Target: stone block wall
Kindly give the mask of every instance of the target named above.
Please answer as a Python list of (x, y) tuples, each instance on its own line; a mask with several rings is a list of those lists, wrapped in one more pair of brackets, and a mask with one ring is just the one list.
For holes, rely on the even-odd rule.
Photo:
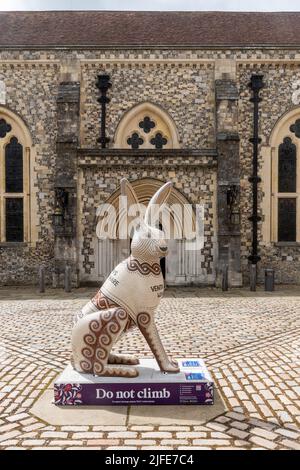
[[(248, 178), (251, 174), (252, 145), (248, 142), (252, 132), (252, 107), (248, 83), (252, 72), (263, 72), (266, 86), (262, 93), (260, 125), (261, 146), (265, 145), (276, 122), (283, 114), (295, 106), (291, 97), (295, 90), (295, 82), (300, 79), (300, 56), (297, 50), (262, 49), (203, 50), (65, 50), (1, 50), (0, 55), (0, 80), (5, 83), (6, 107), (22, 118), (31, 133), (35, 155), (33, 188), (36, 194), (36, 210), (30, 219), (36, 228), (36, 237), (30, 244), (7, 247), (0, 245), (0, 284), (16, 283), (23, 284), (35, 282), (37, 269), (41, 263), (48, 267), (47, 277), (50, 282), (53, 267), (54, 239), (52, 216), (54, 201), (55, 173), (57, 153), (57, 95), (61, 81), (78, 82), (80, 87), (79, 147), (95, 148), (100, 131), (100, 106), (97, 102), (96, 75), (104, 71), (110, 74), (113, 86), (109, 93), (112, 100), (108, 107), (107, 134), (113, 139), (117, 126), (125, 112), (140, 102), (149, 101), (160, 106), (168, 112), (177, 126), (182, 148), (191, 149), (216, 149), (216, 129), (215, 80), (228, 79), (235, 81), (239, 95), (237, 132), (239, 136), (241, 203), (241, 249), (242, 271), (246, 282), (248, 271), (248, 257), (251, 245), (251, 225), (248, 218), (251, 213), (251, 188)], [(89, 211), (116, 188), (124, 169), (120, 166), (81, 167), (82, 175), (77, 187), (77, 197), (82, 198), (80, 207), (78, 240), (87, 244), (79, 249), (80, 260), (87, 275), (92, 266), (91, 240), (94, 220)], [(133, 165), (126, 173), (131, 178), (146, 176), (167, 179), (169, 171), (175, 171), (175, 185), (194, 200), (204, 200), (207, 205), (214, 205), (210, 182), (216, 170), (201, 167), (191, 170), (161, 166), (161, 170)], [(263, 267), (275, 267), (278, 282), (300, 282), (300, 256), (298, 247), (279, 247), (263, 241), (262, 224), (258, 224), (261, 260), (259, 275), (262, 281)], [(220, 113), (230, 133), (236, 119), (235, 113), (220, 97)], [(212, 256), (218, 257), (208, 238), (207, 256), (205, 270), (213, 269)], [(262, 216), (263, 189), (259, 187), (259, 210)], [(260, 153), (259, 165), (262, 172), (262, 157)], [(216, 74), (217, 69), (222, 71), (222, 76)], [(225, 65), (218, 68), (217, 62)], [(213, 236), (218, 237), (215, 229)]]
[[(262, 100), (259, 105), (260, 113), (259, 121), (260, 125), (259, 135), (262, 139), (259, 154), (259, 175), (263, 177), (262, 154), (261, 150), (264, 145), (268, 145), (271, 132), (279, 119), (283, 114), (296, 107), (291, 98), (295, 90), (294, 85), (300, 78), (300, 64), (286, 59), (286, 63), (264, 63), (240, 64), (237, 73), (237, 81), (239, 89), (239, 125), (240, 147), (241, 185), (241, 226), (242, 230), (241, 243), (241, 252), (242, 266), (245, 282), (248, 282), (248, 262), (247, 258), (251, 250), (251, 233), (252, 227), (248, 218), (251, 213), (252, 198), (251, 193), (251, 184), (247, 181), (252, 171), (252, 146), (249, 142), (253, 131), (253, 106), (249, 99), (251, 95), (251, 91), (248, 86), (250, 76), (254, 72), (261, 72), (264, 76), (265, 87), (260, 94)], [(300, 283), (300, 247), (279, 247), (273, 242), (264, 242), (262, 230), (265, 214), (263, 210), (263, 184), (258, 183), (258, 213), (263, 219), (258, 225), (258, 233), (259, 253), (262, 258), (258, 265), (258, 275), (259, 281), (264, 282), (264, 268), (274, 268), (276, 282), (283, 283)]]
[(52, 225), (53, 199), (54, 195), (53, 188), (53, 169), (56, 163), (56, 134), (57, 130), (56, 115), (56, 99), (59, 67), (54, 63), (45, 63), (5, 62), (0, 60), (0, 80), (3, 80), (6, 86), (6, 101), (5, 106), (20, 117), (24, 122), (30, 133), (33, 141), (35, 158), (32, 162), (35, 177), (31, 184), (31, 191), (35, 192), (37, 212), (33, 211), (31, 215), (31, 222), (35, 227), (36, 237), (30, 243), (11, 246), (0, 245), (0, 284), (31, 284), (37, 281), (38, 268), (42, 264), (47, 267), (47, 278), (50, 282), (53, 260), (53, 251), (54, 243)]
[(96, 139), (99, 135), (99, 115), (100, 107), (97, 101), (99, 93), (95, 86), (97, 75), (105, 72), (109, 74), (111, 78), (112, 87), (108, 94), (111, 100), (107, 108), (107, 134), (110, 138), (112, 146), (117, 126), (126, 112), (136, 105), (145, 102), (151, 102), (169, 113), (177, 128), (182, 148), (213, 148), (215, 144), (214, 93), (214, 71), (213, 64), (189, 65), (169, 63), (147, 64), (109, 64), (105, 66), (95, 62), (82, 65), (81, 124), (81, 146), (93, 148), (97, 147)]

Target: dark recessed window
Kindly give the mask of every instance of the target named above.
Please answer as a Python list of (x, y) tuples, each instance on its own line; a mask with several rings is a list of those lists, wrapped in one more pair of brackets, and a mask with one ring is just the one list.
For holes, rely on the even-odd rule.
[(278, 198), (278, 241), (295, 242), (296, 240), (296, 198)]
[(131, 137), (127, 139), (128, 146), (129, 145), (130, 145), (132, 149), (138, 149), (142, 144), (143, 146), (144, 141), (139, 135), (140, 134), (136, 133), (137, 132), (133, 133)]
[(155, 126), (155, 122), (151, 120), (149, 116), (145, 116), (143, 120), (139, 122), (139, 126), (145, 133), (149, 133)]
[(167, 140), (161, 133), (157, 133), (154, 138), (153, 137), (150, 141), (151, 144), (155, 146), (156, 149), (161, 149), (166, 145), (168, 141)]
[(13, 137), (7, 145), (5, 149), (5, 191), (8, 193), (23, 193), (23, 148), (21, 144), (19, 144), (17, 138)]
[(5, 119), (0, 119), (0, 138), (4, 138), (5, 137), (7, 133), (11, 131), (11, 125), (7, 123)]
[(24, 238), (24, 227), (23, 204), (23, 198), (5, 198), (5, 208), (6, 230), (6, 242), (23, 242)]
[(300, 119), (297, 119), (294, 124), (290, 126), (290, 131), (295, 134), (295, 136), (299, 138), (300, 136)]
[(278, 192), (296, 192), (296, 146), (289, 137), (285, 137), (282, 144), (281, 143), (279, 147), (278, 160)]

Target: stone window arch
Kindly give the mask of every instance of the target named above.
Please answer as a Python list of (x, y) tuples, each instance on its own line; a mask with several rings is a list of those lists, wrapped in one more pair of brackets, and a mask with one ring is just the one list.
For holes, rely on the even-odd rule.
[[(262, 148), (263, 160), (263, 172), (262, 170), (264, 196), (265, 232), (267, 241), (283, 244), (291, 244), (300, 243), (300, 108), (295, 108), (282, 116), (277, 122), (271, 133), (269, 141), (269, 147)], [(266, 225), (267, 223), (269, 227), (269, 233)]]
[(163, 149), (180, 148), (178, 134), (175, 124), (173, 120), (166, 111), (151, 103), (141, 103), (130, 110), (123, 116), (117, 128), (114, 140), (114, 148), (131, 149), (153, 149)]
[(0, 243), (16, 243), (29, 242), (31, 239), (30, 209), (31, 205), (30, 196), (30, 174), (32, 142), (27, 128), (22, 120), (16, 115), (7, 109), (0, 107)]

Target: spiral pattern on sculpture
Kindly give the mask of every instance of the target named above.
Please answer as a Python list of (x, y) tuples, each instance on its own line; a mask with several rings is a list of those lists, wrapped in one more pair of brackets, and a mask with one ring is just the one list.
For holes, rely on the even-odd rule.
[(115, 334), (119, 332), (120, 330), (120, 325), (116, 322), (112, 322), (108, 324), (107, 329), (110, 334)]
[[(104, 311), (99, 312), (99, 316), (91, 320), (87, 326), (89, 331), (83, 337), (84, 347), (80, 350), (83, 357), (80, 363), (81, 370), (86, 373), (92, 373), (96, 375), (110, 374), (113, 375), (117, 371), (107, 370), (106, 366), (113, 341), (117, 338), (119, 333), (124, 330), (128, 322), (128, 314), (123, 308), (119, 307)], [(120, 375), (125, 372), (120, 368)]]
[(86, 334), (83, 339), (86, 345), (91, 345), (91, 346), (96, 344), (96, 336), (93, 334)]
[(86, 347), (82, 349), (82, 355), (87, 359), (92, 358), (94, 354), (94, 350), (93, 349), (89, 347)]
[(92, 370), (92, 365), (90, 361), (81, 361), (80, 364), (81, 369), (86, 372), (91, 372)]
[(111, 343), (112, 339), (111, 338), (108, 334), (104, 333), (99, 336), (99, 344), (104, 345), (102, 346), (107, 346)]
[(118, 319), (123, 320), (127, 318), (127, 313), (124, 309), (120, 308), (119, 308), (116, 313)]
[(146, 326), (150, 323), (151, 319), (150, 315), (146, 312), (141, 312), (137, 317), (137, 321), (139, 326), (145, 327)]
[(112, 317), (114, 312), (109, 310), (104, 312), (101, 315), (102, 319), (106, 322), (110, 321)]
[(108, 355), (108, 353), (105, 349), (101, 348), (97, 348), (95, 354), (95, 358), (101, 361), (105, 359)]
[(94, 374), (96, 374), (100, 375), (104, 368), (104, 366), (102, 362), (94, 362), (94, 364), (93, 368)]

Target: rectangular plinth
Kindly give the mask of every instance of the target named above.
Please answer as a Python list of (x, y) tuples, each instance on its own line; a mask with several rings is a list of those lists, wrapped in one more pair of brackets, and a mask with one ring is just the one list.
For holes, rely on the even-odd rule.
[(135, 378), (94, 377), (93, 375), (76, 372), (70, 364), (54, 383), (54, 396), (55, 404), (60, 406), (87, 405), (161, 405), (214, 405), (214, 385), (211, 377), (202, 359), (188, 358), (178, 360), (180, 372), (176, 374), (167, 374), (160, 371), (155, 360), (151, 359), (142, 359), (137, 367), (140, 375)]

